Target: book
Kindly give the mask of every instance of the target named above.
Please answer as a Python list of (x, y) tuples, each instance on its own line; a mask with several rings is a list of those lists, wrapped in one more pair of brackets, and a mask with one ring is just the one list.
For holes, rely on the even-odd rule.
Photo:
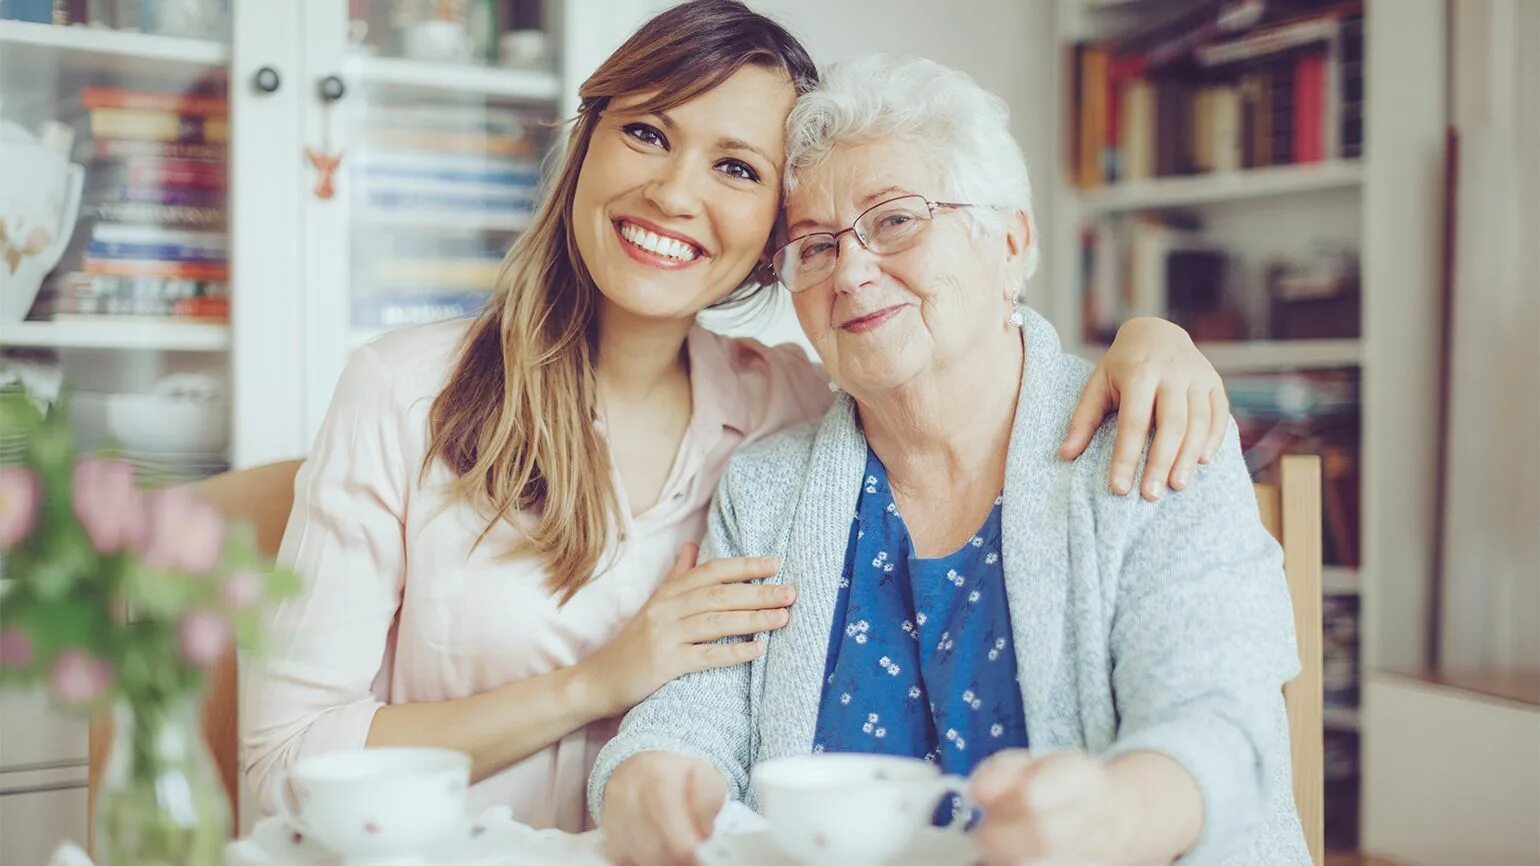
[(153, 225), (98, 222), (91, 227), (91, 238), (93, 242), (131, 244), (179, 244), (189, 246), (223, 250), (227, 248), (227, 236), (224, 232), (182, 230)]
[(134, 185), (215, 188), (224, 189), (228, 180), (227, 163), (211, 161), (175, 160), (146, 161), (135, 159), (127, 164), (127, 182)]
[(89, 130), (92, 136), (100, 138), (119, 138), (152, 141), (207, 143), (226, 143), (229, 137), (229, 126), (227, 118), (215, 117), (185, 116), (171, 112), (147, 111), (128, 109), (100, 108), (88, 111)]
[(105, 260), (87, 257), (82, 261), (81, 270), (88, 274), (99, 274), (113, 276), (129, 276), (169, 277), (205, 281), (227, 281), (229, 276), (229, 264), (220, 262), (186, 262), (151, 260)]
[(226, 200), (226, 192), (221, 189), (210, 189), (198, 187), (179, 187), (125, 185), (114, 187), (112, 191), (120, 202), (180, 206), (209, 207), (222, 207)]
[(200, 160), (223, 163), (228, 159), (228, 147), (222, 143), (204, 143), (140, 140), (96, 137), (91, 144), (91, 156), (97, 160), (115, 160), (141, 157), (172, 159)]
[(105, 221), (199, 228), (207, 228), (225, 225), (225, 213), (223, 208), (124, 202), (100, 202), (82, 206), (82, 214)]
[(223, 97), (192, 93), (150, 91), (98, 86), (87, 86), (80, 91), (80, 102), (82, 107), (88, 109), (123, 109), (175, 114), (185, 116), (228, 117), (229, 112), (228, 100)]
[(171, 244), (152, 244), (103, 242), (92, 240), (87, 247), (86, 254), (98, 260), (150, 260), (172, 262), (208, 262), (227, 263), (229, 254), (222, 248), (215, 249)]

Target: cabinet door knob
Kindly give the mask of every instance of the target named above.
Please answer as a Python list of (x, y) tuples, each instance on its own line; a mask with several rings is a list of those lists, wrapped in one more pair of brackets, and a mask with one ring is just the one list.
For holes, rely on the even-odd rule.
[(335, 102), (343, 98), (346, 93), (346, 87), (342, 79), (334, 74), (321, 78), (318, 84), (319, 93), (323, 100), (330, 102)]
[(281, 77), (279, 73), (274, 67), (269, 65), (259, 68), (253, 75), (253, 86), (259, 91), (270, 94), (278, 91), (281, 85)]

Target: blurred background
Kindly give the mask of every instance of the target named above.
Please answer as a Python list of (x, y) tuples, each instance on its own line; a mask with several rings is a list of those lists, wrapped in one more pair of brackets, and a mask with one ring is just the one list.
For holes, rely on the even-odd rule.
[[(1284, 453), (1320, 454), (1324, 466), (1326, 843), (1344, 863), (1368, 854), (1392, 863), (1540, 863), (1540, 161), (1540, 0), (749, 0), (802, 38), (820, 64), (872, 52), (919, 54), (968, 72), (1007, 102), (1032, 174), (1045, 259), (1027, 300), (1054, 321), (1067, 345), (1094, 356), (1128, 316), (1163, 315), (1186, 327), (1225, 376), (1251, 469), (1264, 481)], [(84, 448), (115, 442), (146, 476), (170, 483), (305, 454), (350, 349), (388, 329), (472, 313), (485, 301), (501, 257), (530, 215), (546, 155), (585, 75), (663, 1), (632, 0), (0, 0), (0, 377), (54, 390), (66, 379), (75, 434)], [(50, 714), (42, 694), (0, 696), (0, 863), (40, 864), (61, 838), (85, 838), (85, 729)], [(784, 299), (753, 318), (716, 319), (714, 326), (780, 343), (798, 338)]]

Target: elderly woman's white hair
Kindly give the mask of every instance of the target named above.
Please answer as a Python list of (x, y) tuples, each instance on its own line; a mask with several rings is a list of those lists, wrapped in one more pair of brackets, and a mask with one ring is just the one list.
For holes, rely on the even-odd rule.
[[(1009, 130), (1009, 111), (1003, 100), (979, 86), (969, 75), (923, 58), (874, 55), (834, 64), (826, 70), (818, 87), (799, 98), (788, 120), (788, 159), (785, 186), (788, 195), (796, 189), (800, 172), (819, 165), (838, 145), (877, 139), (898, 139), (909, 143), (941, 170), (946, 189), (924, 191), (930, 198), (1012, 208), (1025, 213), (1032, 231), (1023, 279), (1033, 276), (1039, 261), (1038, 235), (1032, 209), (1031, 185), (1022, 151)], [(1000, 225), (989, 210), (972, 210), (974, 217), (987, 228)]]

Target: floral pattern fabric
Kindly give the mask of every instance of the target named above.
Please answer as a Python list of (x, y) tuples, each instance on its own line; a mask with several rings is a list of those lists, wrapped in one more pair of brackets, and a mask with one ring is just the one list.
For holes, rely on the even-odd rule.
[(1001, 502), (998, 497), (982, 528), (960, 549), (942, 558), (916, 558), (908, 529), (900, 515), (880, 460), (868, 449), (866, 474), (854, 519), (828, 647), (824, 686), (812, 749), (816, 752), (857, 752), (918, 757), (938, 764), (946, 772), (965, 776), (992, 753), (1028, 744), (1000, 553)]

